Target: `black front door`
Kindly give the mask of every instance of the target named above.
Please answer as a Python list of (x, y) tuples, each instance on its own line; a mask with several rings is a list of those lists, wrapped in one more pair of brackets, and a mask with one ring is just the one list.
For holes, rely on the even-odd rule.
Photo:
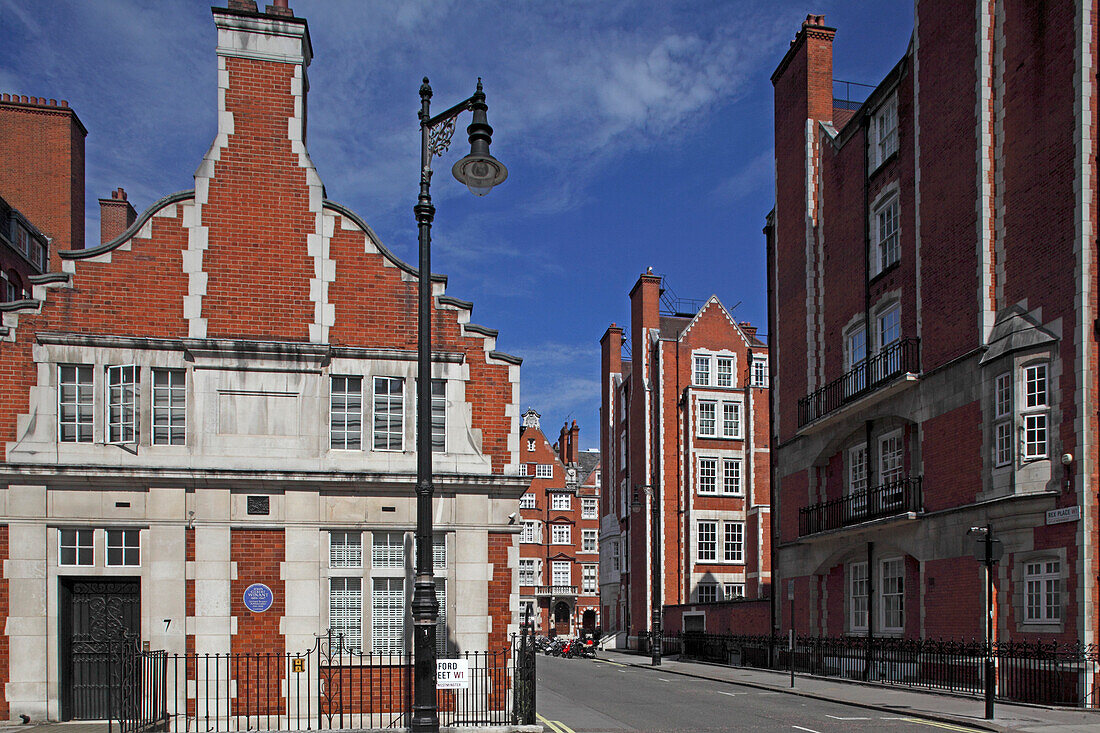
[(120, 660), (126, 644), (137, 645), (140, 634), (140, 580), (132, 578), (86, 578), (64, 577), (59, 579), (59, 641), (61, 700), (61, 716), (63, 720), (104, 720), (116, 713), (121, 677)]

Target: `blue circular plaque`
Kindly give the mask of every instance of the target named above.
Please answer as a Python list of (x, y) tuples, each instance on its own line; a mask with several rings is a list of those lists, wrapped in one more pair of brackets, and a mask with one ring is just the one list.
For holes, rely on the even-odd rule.
[(269, 587), (263, 584), (257, 583), (247, 587), (243, 595), (243, 600), (246, 607), (251, 611), (258, 613), (266, 612), (272, 606), (274, 598), (273, 593)]

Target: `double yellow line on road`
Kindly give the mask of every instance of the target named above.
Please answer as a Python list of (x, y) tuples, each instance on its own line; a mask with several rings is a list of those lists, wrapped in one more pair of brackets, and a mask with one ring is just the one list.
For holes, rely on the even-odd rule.
[(551, 721), (540, 714), (536, 713), (538, 719), (556, 733), (576, 733), (573, 730), (560, 721)]

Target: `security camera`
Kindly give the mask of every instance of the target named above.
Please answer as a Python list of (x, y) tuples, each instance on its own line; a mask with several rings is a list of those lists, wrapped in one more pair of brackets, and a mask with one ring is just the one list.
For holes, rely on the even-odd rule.
[(1068, 467), (1073, 461), (1074, 457), (1072, 453), (1068, 453), (1061, 454), (1061, 464)]
[(509, 524), (514, 524), (518, 515), (515, 512), (508, 514)]

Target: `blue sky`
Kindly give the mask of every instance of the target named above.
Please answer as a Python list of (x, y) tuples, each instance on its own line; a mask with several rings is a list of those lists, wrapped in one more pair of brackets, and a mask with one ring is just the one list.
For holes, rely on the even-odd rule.
[[(497, 348), (523, 357), (521, 409), (534, 406), (551, 441), (564, 421), (577, 419), (583, 448), (598, 447), (599, 339), (610, 322), (629, 323), (628, 289), (650, 265), (681, 298), (702, 300), (714, 294), (738, 317), (766, 329), (763, 218), (773, 204), (771, 74), (808, 11), (821, 14), (838, 30), (834, 51), (834, 77), (875, 85), (903, 55), (912, 31), (912, 1), (841, 2), (706, 0), (581, 0), (384, 2), (290, 0), (296, 15), (308, 19), (315, 54), (310, 75), (308, 147), (331, 199), (355, 209), (396, 254), (416, 263), (415, 203), (419, 148), (418, 89), (422, 76), (431, 76), (436, 112), (466, 98), (483, 76), (494, 134), (492, 153), (509, 167), (509, 180), (482, 200), (471, 196), (447, 174), (434, 180), (433, 270), (450, 275), (448, 294), (475, 302), (473, 321), (500, 330)], [(0, 55), (0, 91), (68, 100), (87, 128), (87, 245), (98, 244), (98, 199), (121, 185), (139, 212), (164, 194), (193, 187), (193, 174), (215, 132), (215, 34), (208, 2), (0, 0), (4, 50)], [(442, 172), (468, 151), (463, 133), (466, 115), (449, 153), (434, 166)]]

